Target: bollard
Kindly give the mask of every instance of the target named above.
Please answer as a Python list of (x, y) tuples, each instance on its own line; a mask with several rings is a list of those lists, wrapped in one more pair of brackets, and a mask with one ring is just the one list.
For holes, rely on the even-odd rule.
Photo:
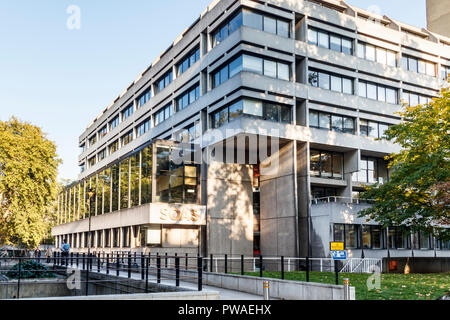
[(344, 300), (350, 300), (350, 280), (348, 278), (344, 278), (343, 280), (344, 286)]
[(264, 281), (263, 284), (263, 294), (264, 300), (270, 300), (270, 295), (269, 291), (270, 287), (270, 283), (268, 281)]

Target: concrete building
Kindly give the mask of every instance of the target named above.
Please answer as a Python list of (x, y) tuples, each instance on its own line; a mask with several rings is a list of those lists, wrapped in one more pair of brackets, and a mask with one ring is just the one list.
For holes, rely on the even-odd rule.
[(440, 34), (450, 38), (450, 0), (427, 0), (427, 28), (432, 32)]
[[(95, 251), (125, 251), (171, 253), (284, 256), (289, 257), (329, 257), (329, 241), (344, 241), (350, 257), (417, 256), (450, 256), (450, 243), (443, 243), (423, 234), (400, 234), (396, 228), (382, 229), (376, 224), (357, 217), (357, 212), (371, 204), (357, 200), (365, 185), (390, 180), (384, 156), (400, 150), (398, 146), (381, 138), (388, 127), (402, 121), (395, 112), (400, 111), (402, 101), (412, 104), (425, 103), (438, 94), (450, 69), (450, 39), (383, 16), (378, 16), (336, 0), (262, 0), (222, 0), (213, 2), (192, 25), (188, 28), (89, 125), (79, 138), (81, 171), (78, 182), (64, 191), (59, 198), (59, 225), (52, 229), (59, 243), (65, 236), (71, 243), (73, 250), (83, 252), (88, 248), (89, 212), (92, 218), (91, 248)], [(90, 187), (96, 192), (91, 205), (87, 193)]]

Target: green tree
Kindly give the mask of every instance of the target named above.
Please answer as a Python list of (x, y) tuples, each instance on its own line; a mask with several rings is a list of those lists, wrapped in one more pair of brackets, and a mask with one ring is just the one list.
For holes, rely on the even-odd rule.
[(368, 188), (362, 197), (376, 200), (374, 206), (360, 212), (361, 218), (365, 216), (385, 226), (399, 226), (414, 232), (423, 231), (434, 235), (440, 239), (450, 240), (449, 228), (450, 222), (449, 203), (448, 199), (450, 176), (449, 160), (450, 132), (449, 114), (450, 108), (450, 93), (448, 87), (441, 90), (439, 97), (433, 99), (429, 104), (414, 106), (405, 105), (403, 111), (398, 114), (404, 119), (402, 123), (391, 127), (386, 133), (387, 139), (396, 143), (402, 147), (400, 152), (392, 154), (385, 159), (390, 161), (389, 166), (391, 173), (389, 182), (381, 185), (375, 185)]
[(26, 122), (22, 122), (13, 117), (8, 121), (4, 122), (0, 121), (0, 244), (11, 244), (26, 248), (33, 248), (39, 245), (48, 234), (49, 227), (55, 222), (55, 209), (56, 193), (58, 187), (56, 181), (58, 166), (61, 161), (56, 155), (56, 145), (51, 141), (47, 139), (46, 134), (42, 132), (40, 128)]

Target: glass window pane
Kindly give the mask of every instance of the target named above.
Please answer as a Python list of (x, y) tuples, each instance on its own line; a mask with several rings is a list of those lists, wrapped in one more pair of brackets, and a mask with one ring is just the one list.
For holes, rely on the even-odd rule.
[(243, 24), (246, 26), (260, 30), (264, 29), (263, 28), (263, 23), (262, 16), (260, 15), (247, 10), (243, 10)]
[(371, 61), (375, 61), (375, 55), (376, 55), (375, 51), (375, 47), (367, 44), (366, 47), (366, 59)]
[(413, 106), (417, 106), (419, 103), (419, 96), (416, 94), (412, 94), (411, 92), (410, 97), (410, 105)]
[(376, 58), (378, 63), (387, 64), (387, 53), (386, 49), (380, 48), (376, 48)]
[(262, 117), (263, 115), (263, 105), (261, 101), (245, 99), (243, 102), (243, 112), (246, 114)]
[(312, 176), (320, 176), (320, 152), (313, 150), (311, 150), (310, 153), (310, 172)]
[(243, 102), (242, 100), (236, 103), (235, 103), (229, 107), (229, 119), (230, 121), (242, 115), (243, 111)]
[(360, 58), (365, 59), (365, 44), (358, 42), (357, 47), (357, 56)]
[(348, 94), (353, 94), (353, 83), (351, 79), (343, 78), (342, 77), (343, 87), (343, 91), (341, 92)]
[(357, 248), (358, 246), (358, 240), (357, 242), (358, 236), (358, 229), (356, 225), (345, 225), (345, 245), (346, 249)]
[(226, 66), (225, 67), (221, 69), (220, 73), (221, 83), (223, 83), (227, 81), (228, 79), (228, 74), (229, 76), (228, 69), (228, 65)]
[(329, 90), (330, 88), (330, 75), (323, 73), (319, 73), (319, 86), (320, 88)]
[(384, 87), (378, 86), (378, 100), (380, 101), (384, 101), (382, 102), (386, 101), (386, 89)]
[(426, 73), (427, 75), (435, 77), (436, 73), (435, 75), (435, 65), (433, 63), (427, 62), (426, 65)]
[(362, 229), (363, 247), (365, 249), (370, 249), (371, 247), (371, 227), (366, 225), (363, 225)]
[(228, 32), (228, 24), (226, 25), (223, 27), (222, 26), (221, 33), (221, 40), (223, 41), (227, 38), (229, 33)]
[(285, 106), (280, 106), (281, 108), (281, 122), (286, 123), (291, 123), (291, 107)]
[(358, 85), (358, 95), (362, 97), (367, 97), (367, 84), (365, 82), (361, 82), (361, 80)]
[(373, 84), (369, 84), (368, 82), (367, 87), (367, 98), (377, 100), (377, 86)]
[(327, 33), (319, 32), (318, 33), (318, 44), (320, 47), (327, 48), (328, 50), (329, 46), (329, 35)]
[(330, 49), (339, 52), (341, 52), (341, 38), (333, 35), (331, 35), (330, 38)]
[(408, 58), (408, 62), (409, 70), (414, 72), (418, 72), (418, 60), (414, 58)]
[(310, 29), (308, 31), (308, 42), (311, 44), (317, 45), (318, 43), (318, 32), (316, 30)]
[(229, 32), (230, 34), (237, 30), (238, 28), (242, 26), (242, 12), (238, 12), (240, 13), (238, 14), (230, 21), (229, 26)]
[(353, 51), (352, 40), (343, 38), (342, 41), (342, 52), (346, 54), (352, 55), (353, 53)]
[(343, 242), (345, 241), (345, 225), (341, 224), (335, 224), (334, 227), (334, 241)]
[(397, 94), (395, 89), (386, 88), (386, 102), (393, 104), (397, 104)]
[(387, 65), (394, 67), (396, 67), (396, 53), (391, 51), (388, 51), (387, 54)]
[(278, 20), (277, 23), (277, 34), (280, 36), (288, 38), (289, 36), (289, 23), (284, 21)]
[(229, 74), (230, 78), (242, 71), (242, 56), (239, 56), (239, 57), (232, 61), (229, 65)]
[(385, 130), (386, 132), (389, 128), (389, 125), (380, 123), (379, 126), (379, 138), (383, 138), (384, 136)]
[(279, 122), (280, 118), (280, 110), (279, 105), (268, 103), (267, 103), (263, 106), (265, 107), (264, 114), (265, 112), (264, 116), (265, 120), (269, 120)]
[(269, 60), (264, 60), (264, 75), (270, 77), (276, 78), (277, 76), (277, 63), (273, 61)]
[(261, 74), (263, 73), (262, 68), (263, 70), (262, 63), (263, 59), (247, 55), (244, 55), (243, 58), (243, 70), (257, 73)]
[(268, 17), (264, 17), (264, 31), (267, 32), (275, 34), (277, 33), (277, 23), (276, 19), (275, 19)]
[(342, 92), (342, 81), (340, 77), (332, 76), (331, 77), (331, 90), (339, 92)]
[(311, 110), (310, 109), (309, 116), (309, 123), (310, 127), (319, 127), (319, 113), (317, 111)]
[(418, 72), (422, 74), (425, 74), (426, 72), (426, 65), (425, 61), (419, 60), (418, 63)]
[(343, 132), (346, 133), (354, 134), (355, 132), (354, 126), (355, 126), (353, 118), (345, 117), (344, 118), (344, 127)]
[(277, 63), (278, 69), (278, 78), (282, 80), (289, 81), (290, 79), (289, 65), (282, 63)]
[(374, 122), (369, 122), (369, 128), (368, 126), (369, 132), (369, 137), (376, 138), (378, 138), (379, 137), (378, 132), (378, 123)]
[(311, 86), (318, 87), (318, 72), (313, 71), (309, 71), (308, 74), (308, 81)]
[(330, 114), (320, 113), (319, 118), (319, 127), (322, 128), (326, 129), (330, 129), (331, 124), (330, 123), (331, 119), (331, 115)]
[(321, 152), (321, 177), (327, 178), (332, 177), (332, 157), (331, 153), (325, 152)]
[(333, 178), (338, 179), (342, 179), (343, 177), (343, 158), (342, 154), (333, 154)]
[(342, 116), (332, 115), (332, 130), (339, 132), (342, 132), (343, 130), (343, 118)]

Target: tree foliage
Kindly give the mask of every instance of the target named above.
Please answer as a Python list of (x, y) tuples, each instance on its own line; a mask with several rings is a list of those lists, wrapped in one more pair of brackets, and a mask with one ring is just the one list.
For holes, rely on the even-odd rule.
[(450, 239), (449, 230), (450, 224), (449, 201), (450, 170), (449, 166), (450, 126), (450, 93), (448, 87), (441, 90), (441, 94), (431, 102), (425, 105), (411, 106), (405, 105), (403, 111), (399, 113), (405, 121), (400, 124), (391, 127), (386, 133), (386, 138), (398, 144), (402, 147), (400, 152), (392, 154), (385, 159), (390, 161), (389, 167), (391, 170), (390, 181), (384, 184), (369, 187), (362, 197), (376, 200), (374, 206), (361, 212), (360, 217), (366, 216), (385, 226), (399, 226), (414, 232), (421, 231), (430, 233), (441, 239), (446, 240)]
[(55, 204), (57, 188), (56, 178), (58, 166), (60, 162), (56, 153), (56, 145), (51, 141), (47, 139), (46, 134), (42, 132), (40, 128), (25, 122), (21, 122), (14, 117), (5, 122), (0, 121), (0, 244), (11, 244), (27, 248), (33, 248), (39, 245), (43, 239), (47, 237), (49, 228), (55, 220)]

